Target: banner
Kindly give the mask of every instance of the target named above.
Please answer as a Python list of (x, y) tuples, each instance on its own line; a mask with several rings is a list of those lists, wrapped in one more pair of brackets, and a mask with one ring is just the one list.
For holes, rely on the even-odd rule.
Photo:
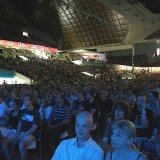
[(53, 53), (58, 52), (58, 49), (54, 48), (47, 47), (39, 45), (36, 45), (24, 43), (11, 41), (4, 40), (0, 40), (0, 46), (11, 47), (12, 48), (21, 49), (25, 49), (32, 50), (30, 49), (36, 50), (48, 52), (52, 52)]

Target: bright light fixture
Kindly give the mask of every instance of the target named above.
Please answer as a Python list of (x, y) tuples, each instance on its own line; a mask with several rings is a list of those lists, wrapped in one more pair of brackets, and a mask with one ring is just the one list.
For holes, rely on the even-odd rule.
[(27, 60), (29, 59), (23, 56), (18, 56), (21, 58), (25, 61), (29, 61)]
[(160, 48), (157, 48), (157, 56), (159, 56), (160, 54)]
[(23, 32), (22, 35), (28, 37), (28, 32)]
[(74, 64), (78, 65), (82, 65), (82, 61), (80, 60), (75, 60), (71, 62), (75, 63)]
[(86, 50), (81, 49), (79, 50), (74, 50), (73, 52), (77, 53), (82, 52), (86, 52)]
[(87, 72), (83, 72), (81, 73), (85, 74), (89, 76), (92, 76), (93, 78), (94, 75)]

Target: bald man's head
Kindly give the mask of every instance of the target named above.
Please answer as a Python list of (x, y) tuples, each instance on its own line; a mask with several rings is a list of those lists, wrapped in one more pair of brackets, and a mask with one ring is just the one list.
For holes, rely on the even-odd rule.
[(93, 123), (93, 119), (92, 115), (88, 112), (87, 111), (83, 111), (79, 113), (76, 118), (76, 122), (78, 120), (82, 120), (88, 122), (92, 125)]
[(86, 138), (90, 137), (90, 131), (92, 130), (93, 126), (93, 120), (92, 116), (89, 112), (85, 111), (81, 111), (83, 112), (80, 112), (76, 118), (76, 123), (75, 127), (76, 133), (78, 138), (84, 139), (88, 139)]

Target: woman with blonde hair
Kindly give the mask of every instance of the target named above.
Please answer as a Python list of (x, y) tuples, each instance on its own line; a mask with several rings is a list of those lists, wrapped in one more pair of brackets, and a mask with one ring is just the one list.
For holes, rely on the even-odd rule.
[[(110, 149), (111, 151), (111, 129), (112, 123), (113, 123), (119, 120), (129, 120), (131, 113), (129, 104), (125, 101), (121, 101), (119, 100), (114, 103), (112, 107), (113, 107), (113, 109), (112, 114), (110, 119), (110, 117), (107, 119), (111, 122), (108, 122), (106, 127), (104, 135), (102, 141), (101, 140), (100, 145), (106, 154)], [(113, 117), (115, 118), (112, 119), (112, 117)]]
[(133, 144), (136, 136), (136, 130), (133, 123), (129, 121), (125, 120), (120, 120), (115, 122), (112, 124), (111, 145), (113, 149), (114, 150), (109, 151), (106, 156), (105, 160), (147, 160), (147, 157), (142, 153), (135, 148)]

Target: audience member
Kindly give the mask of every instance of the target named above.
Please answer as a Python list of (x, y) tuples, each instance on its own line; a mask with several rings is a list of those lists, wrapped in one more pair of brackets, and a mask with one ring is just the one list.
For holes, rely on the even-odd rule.
[(81, 159), (90, 160), (103, 160), (104, 158), (104, 154), (102, 150), (94, 140), (93, 141), (90, 135), (90, 131), (93, 130), (93, 120), (92, 115), (88, 112), (84, 111), (80, 113), (79, 113), (77, 117), (76, 118), (76, 123), (75, 128), (77, 137), (67, 140), (61, 142), (52, 158), (52, 160), (61, 160), (59, 159), (68, 160), (74, 160), (72, 159), (79, 160), (83, 160)]
[(106, 152), (111, 149), (111, 133), (112, 135), (111, 130), (112, 123), (115, 121), (122, 120), (129, 120), (131, 114), (130, 107), (128, 103), (124, 101), (118, 101), (114, 103), (113, 106), (113, 112), (112, 110), (113, 115), (111, 115), (115, 118), (109, 117), (110, 118), (109, 122), (110, 121), (107, 125), (105, 131), (104, 136), (101, 143), (101, 146), (105, 152)]
[(145, 137), (150, 138), (153, 130), (154, 116), (152, 111), (146, 108), (146, 97), (144, 96), (138, 96), (137, 101), (137, 108), (136, 106), (133, 110), (132, 108), (132, 113), (131, 120), (135, 125), (138, 138), (139, 137)]
[(107, 91), (103, 90), (100, 90), (99, 100), (98, 102), (100, 115), (99, 116), (99, 125), (98, 123), (100, 137), (104, 135), (104, 133), (106, 125), (106, 121), (107, 117), (111, 114), (112, 110), (112, 106), (113, 104), (112, 100), (107, 97), (107, 93), (108, 95)]
[[(12, 106), (12, 101), (16, 98), (23, 100), (25, 94), (30, 94), (34, 96), (33, 107), (39, 109), (42, 118), (40, 122), (44, 121), (49, 123), (48, 131), (44, 130), (47, 133), (51, 132), (52, 134), (49, 134), (49, 141), (51, 145), (56, 146), (56, 141), (53, 140), (53, 136), (56, 131), (59, 130), (59, 134), (57, 134), (57, 145), (60, 140), (58, 136), (61, 135), (59, 127), (62, 128), (64, 121), (65, 126), (63, 131), (68, 128), (70, 120), (70, 111), (75, 118), (83, 110), (89, 111), (93, 116), (96, 123), (98, 125), (96, 130), (91, 134), (95, 133), (92, 139), (96, 140), (100, 138), (104, 131), (106, 122), (116, 121), (119, 119), (126, 119), (127, 117), (123, 115), (122, 111), (118, 110), (113, 114), (111, 118), (106, 118), (112, 107), (111, 106), (110, 102), (114, 103), (118, 100), (128, 100), (128, 102), (132, 111), (131, 118), (137, 128), (137, 136), (146, 137), (152, 140), (151, 133), (154, 126), (156, 132), (152, 132), (154, 136), (159, 134), (159, 123), (158, 117), (160, 114), (160, 99), (156, 97), (155, 91), (159, 93), (160, 72), (155, 73), (135, 70), (135, 79), (128, 79), (122, 80), (123, 74), (130, 74), (130, 71), (122, 70), (116, 70), (103, 66), (78, 66), (70, 62), (63, 62), (55, 60), (48, 60), (37, 58), (28, 58), (28, 61), (24, 61), (18, 57), (15, 58), (11, 57), (5, 57), (0, 54), (0, 67), (18, 72), (32, 79), (32, 85), (8, 85), (8, 84), (0, 86), (0, 93), (6, 97), (4, 103), (0, 103), (0, 113), (6, 115), (1, 117), (0, 118), (0, 122), (1, 126), (5, 126), (10, 118), (9, 117), (9, 111), (4, 112), (3, 108), (7, 106), (7, 105)], [(63, 108), (57, 101), (57, 97), (62, 94), (64, 92)], [(67, 111), (68, 116), (61, 117), (58, 109)], [(139, 100), (139, 95), (148, 96), (142, 100), (144, 105), (140, 105)], [(111, 122), (106, 126), (108, 134), (111, 131)], [(23, 103), (21, 110), (27, 108), (26, 103)], [(87, 72), (93, 75), (93, 77), (84, 74), (81, 72)], [(52, 114), (48, 120), (50, 114), (50, 110), (53, 105), (53, 109)], [(86, 94), (85, 103), (83, 100), (83, 95)], [(55, 114), (53, 112), (57, 114), (59, 118), (55, 118)], [(110, 144), (111, 140), (108, 140), (106, 144)], [(42, 100), (48, 101), (48, 105)], [(153, 121), (157, 121), (153, 127), (153, 122)], [(47, 109), (50, 105), (49, 113)], [(14, 114), (16, 115), (17, 111), (15, 110)], [(135, 103), (137, 98), (137, 104)], [(157, 106), (157, 112), (155, 109)], [(109, 125), (110, 129), (107, 129)], [(3, 102), (3, 97), (1, 101)]]
[(53, 108), (53, 106), (49, 105), (48, 104), (46, 99), (44, 98), (42, 98), (41, 101), (39, 110), (42, 122), (43, 121), (44, 122), (48, 122), (49, 119)]
[(72, 112), (73, 117), (76, 118), (76, 117), (84, 108), (84, 99), (82, 95), (82, 93), (78, 92), (77, 95), (76, 100), (74, 100), (71, 106)]
[(65, 97), (63, 93), (57, 95), (55, 101), (56, 99), (56, 104), (53, 108), (50, 118), (48, 122), (47, 131), (47, 136), (49, 139), (49, 144), (52, 150), (54, 151), (58, 144), (59, 144), (60, 140), (60, 135), (69, 129), (69, 124), (71, 117), (70, 111), (68, 106), (64, 103), (65, 101)]
[(158, 112), (157, 100), (159, 99), (159, 93), (155, 91), (150, 91), (148, 94), (147, 105), (146, 103), (146, 108), (152, 110), (154, 114), (154, 118), (157, 116)]
[(9, 114), (10, 112), (8, 106), (4, 103), (4, 99), (3, 95), (0, 95), (0, 127), (6, 126), (8, 122), (9, 118)]
[(109, 151), (106, 156), (105, 160), (141, 160), (147, 160), (147, 158), (144, 154), (140, 152), (136, 149), (133, 146), (136, 135), (136, 130), (134, 126), (134, 124), (129, 121), (125, 120), (121, 120), (117, 121), (112, 124), (112, 128), (111, 143), (113, 150)]
[(24, 100), (23, 102), (27, 108), (21, 111), (21, 112), (17, 129), (17, 137), (7, 139), (4, 141), (2, 141), (2, 149), (5, 156), (7, 160), (11, 160), (11, 155), (10, 151), (8, 147), (8, 142), (10, 142), (14, 144), (19, 143), (20, 159), (23, 160), (27, 160), (27, 146), (33, 142), (38, 136), (38, 128), (40, 121), (40, 117), (39, 113), (32, 105), (33, 99), (31, 95), (26, 95), (24, 96)]

